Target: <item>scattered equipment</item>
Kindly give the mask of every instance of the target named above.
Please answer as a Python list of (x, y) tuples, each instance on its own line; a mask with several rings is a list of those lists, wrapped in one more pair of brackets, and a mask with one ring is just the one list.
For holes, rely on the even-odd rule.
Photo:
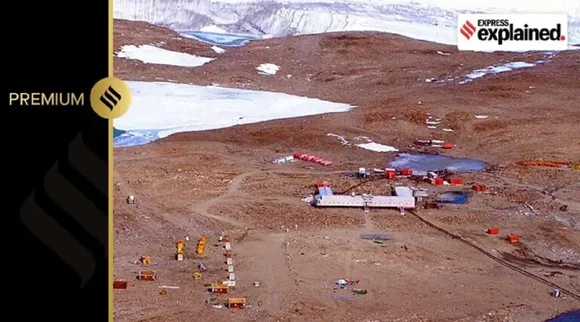
[(185, 248), (185, 244), (183, 240), (178, 240), (176, 244), (176, 260), (181, 261), (183, 260), (183, 249)]
[(154, 281), (156, 278), (156, 272), (154, 271), (147, 270), (145, 271), (139, 271), (137, 278), (142, 281)]
[(207, 240), (205, 236), (201, 236), (199, 240), (198, 241), (197, 249), (196, 251), (198, 255), (202, 255), (204, 253)]
[(193, 274), (193, 278), (196, 280), (200, 280), (202, 278), (202, 274), (198, 272), (196, 272)]
[(152, 262), (150, 257), (148, 256), (143, 256), (140, 258), (140, 262), (144, 265), (150, 265), (151, 263)]
[(365, 179), (370, 177), (370, 172), (368, 171), (364, 168), (359, 168), (358, 170), (357, 177), (361, 179)]

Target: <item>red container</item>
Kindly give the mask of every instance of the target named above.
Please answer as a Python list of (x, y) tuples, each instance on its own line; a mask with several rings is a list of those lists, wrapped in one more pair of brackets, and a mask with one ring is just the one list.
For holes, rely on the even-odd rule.
[(483, 192), (487, 190), (487, 187), (484, 185), (473, 185), (472, 188), (474, 191), (479, 192)]
[(315, 156), (308, 156), (306, 159), (306, 161), (313, 162), (311, 161), (315, 161), (313, 160), (318, 157)]
[(323, 161), (323, 159), (319, 157), (314, 157), (312, 161), (318, 163), (322, 161)]
[(511, 234), (507, 236), (507, 238), (508, 242), (513, 243), (518, 243), (519, 241), (519, 235), (513, 234)]
[(387, 179), (392, 180), (396, 178), (396, 172), (392, 171), (387, 171), (386, 173), (386, 177)]
[(401, 171), (401, 175), (412, 175), (413, 171), (411, 169), (407, 168), (403, 168)]
[(309, 156), (310, 158), (310, 156), (306, 154), (302, 154), (300, 157), (301, 160), (305, 160), (306, 161)]
[(114, 281), (113, 284), (113, 289), (127, 289), (127, 281)]
[(293, 156), (295, 159), (300, 159), (302, 155), (302, 153), (296, 152), (298, 153), (294, 153)]
[(436, 185), (443, 185), (444, 181), (442, 178), (436, 178), (434, 179), (433, 180), (433, 184)]
[(500, 228), (496, 227), (492, 227), (487, 230), (487, 233), (490, 235), (498, 235), (500, 232)]
[(450, 179), (450, 184), (453, 185), (462, 185), (464, 184), (464, 180), (461, 178), (455, 177)]
[(453, 147), (453, 145), (449, 143), (446, 143), (442, 145), (442, 148), (445, 149), (452, 149)]

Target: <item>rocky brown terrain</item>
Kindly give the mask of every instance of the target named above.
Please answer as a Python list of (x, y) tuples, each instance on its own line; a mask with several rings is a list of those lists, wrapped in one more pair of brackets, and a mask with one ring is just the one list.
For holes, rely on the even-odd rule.
[[(122, 321), (189, 321), (195, 319), (259, 321), (542, 321), (560, 312), (580, 308), (580, 301), (568, 293), (559, 298), (550, 297), (552, 286), (510, 268), (413, 217), (391, 210), (317, 209), (300, 200), (312, 192), (317, 180), (328, 180), (337, 192), (360, 183), (344, 174), (360, 167), (381, 168), (396, 154), (379, 153), (343, 144), (326, 133), (335, 133), (353, 140), (361, 135), (405, 151), (421, 151), (482, 160), (490, 165), (487, 171), (463, 175), (466, 191), (473, 184), (486, 184), (487, 193), (472, 193), (468, 205), (416, 210), (417, 215), (518, 268), (580, 295), (580, 171), (567, 168), (523, 167), (516, 162), (536, 159), (580, 162), (580, 102), (580, 51), (550, 53), (463, 53), (454, 48), (382, 33), (333, 33), (254, 41), (243, 47), (230, 47), (219, 56), (206, 44), (185, 38), (170, 30), (145, 23), (116, 20), (114, 46), (151, 44), (171, 50), (218, 59), (198, 68), (147, 64), (134, 60), (115, 58), (115, 76), (124, 80), (163, 81), (279, 92), (351, 104), (357, 107), (349, 112), (271, 121), (216, 130), (176, 134), (143, 146), (114, 149), (115, 174), (115, 279), (129, 280), (128, 290), (115, 290), (115, 319)], [(232, 235), (237, 285), (230, 296), (247, 297), (248, 308), (239, 310), (211, 307), (204, 284), (227, 277), (218, 235)], [(470, 71), (511, 61), (540, 62), (534, 67), (487, 76), (460, 85)], [(334, 162), (330, 168), (300, 161), (282, 165), (272, 165), (272, 159), (299, 151), (319, 155)], [(359, 286), (369, 293), (346, 300), (344, 291), (333, 290), (334, 281), (341, 278), (361, 279)], [(134, 280), (138, 270), (146, 269), (136, 261), (143, 255), (151, 256), (158, 278), (154, 283)], [(378, 180), (355, 187), (357, 193), (387, 194), (394, 182)], [(455, 145), (451, 151), (413, 146), (415, 139), (442, 139)], [(189, 237), (184, 262), (174, 261), (175, 240)], [(358, 238), (360, 233), (386, 233), (392, 238), (381, 245)], [(282, 67), (275, 76), (260, 76), (254, 68), (266, 62)], [(195, 241), (202, 234), (209, 238), (206, 254), (195, 255)], [(426, 128), (425, 118), (435, 116), (449, 132)], [(191, 278), (199, 261), (208, 266), (201, 281)], [(398, 182), (440, 191), (450, 188), (402, 180)], [(516, 246), (502, 239), (508, 233), (517, 233), (522, 239)], [(486, 235), (485, 229), (501, 226), (500, 237)], [(164, 296), (158, 294), (161, 286), (176, 286)], [(138, 204), (126, 204), (125, 197), (135, 195)], [(480, 120), (474, 115), (489, 115)]]

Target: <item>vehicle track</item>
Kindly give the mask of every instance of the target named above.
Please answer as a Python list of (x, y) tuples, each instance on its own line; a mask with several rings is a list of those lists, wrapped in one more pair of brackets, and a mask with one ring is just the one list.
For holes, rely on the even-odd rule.
[(551, 287), (559, 289), (562, 293), (567, 295), (579, 301), (580, 301), (580, 295), (575, 293), (556, 284), (548, 280), (527, 271), (502, 259), (495, 256), (489, 252), (463, 238), (444, 229), (436, 225), (420, 216), (414, 211), (407, 211), (415, 217), (430, 227), (435, 229), (449, 236), (453, 239), (458, 240), (482, 253), (483, 254), (488, 257), (502, 265), (518, 273), (536, 280), (542, 283)]

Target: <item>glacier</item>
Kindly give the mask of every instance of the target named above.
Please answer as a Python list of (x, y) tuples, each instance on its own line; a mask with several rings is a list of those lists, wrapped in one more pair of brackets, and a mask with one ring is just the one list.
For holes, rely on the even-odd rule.
[(221, 30), (231, 33), (273, 37), (343, 31), (372, 31), (389, 32), (421, 40), (452, 45), (456, 44), (456, 33), (457, 15), (461, 13), (566, 13), (569, 17), (569, 44), (580, 44), (580, 1), (564, 0), (512, 0), (508, 1), (490, 0), (348, 0), (285, 0), (280, 1), (264, 0), (114, 0), (114, 18), (144, 21), (182, 31)]

